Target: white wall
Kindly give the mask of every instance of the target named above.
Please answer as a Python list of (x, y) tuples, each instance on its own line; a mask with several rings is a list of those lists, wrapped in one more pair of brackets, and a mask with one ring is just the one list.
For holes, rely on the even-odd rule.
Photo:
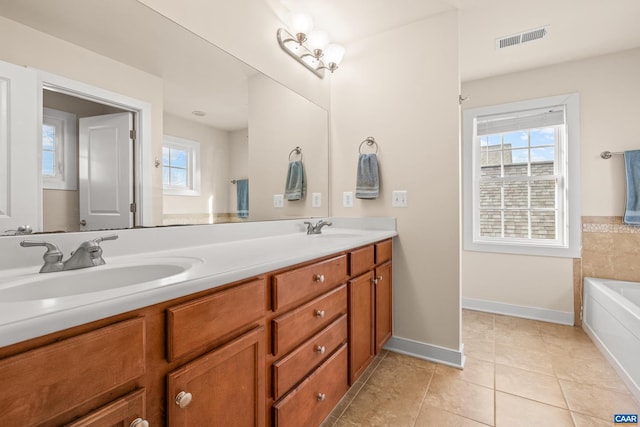
[[(435, 348), (423, 344), (443, 347), (454, 352), (459, 351), (460, 305), (459, 264), (459, 131), (457, 29), (457, 12), (450, 12), (355, 42), (347, 46), (348, 55), (343, 65), (332, 78), (331, 102), (332, 122), (332, 214), (339, 216), (396, 216), (399, 236), (395, 241), (393, 274), (394, 286), (394, 336), (402, 343), (415, 343), (415, 352), (429, 357)], [(342, 192), (355, 190), (358, 146), (366, 136), (373, 136), (378, 143), (381, 180), (381, 195), (377, 200), (356, 200), (354, 208), (342, 208)], [(408, 208), (391, 208), (391, 190), (408, 190)]]
[[(636, 127), (640, 111), (640, 80), (637, 75), (640, 68), (640, 48), (613, 54), (464, 83), (461, 92), (470, 99), (464, 103), (463, 108), (470, 108), (575, 92), (580, 93), (581, 146), (582, 216), (622, 216), (625, 194), (624, 165), (621, 157), (604, 160), (599, 157), (601, 151), (621, 151), (640, 148), (640, 141)], [(573, 312), (573, 261), (569, 259), (493, 254), (462, 251), (462, 283), (463, 297), (538, 308), (555, 312)]]

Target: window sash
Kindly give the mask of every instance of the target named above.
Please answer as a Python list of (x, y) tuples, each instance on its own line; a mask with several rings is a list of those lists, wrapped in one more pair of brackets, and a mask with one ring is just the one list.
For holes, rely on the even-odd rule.
[[(182, 138), (165, 135), (163, 139), (163, 193), (167, 195), (200, 196), (200, 143)], [(177, 165), (171, 161), (171, 150), (186, 152), (186, 159), (185, 166)], [(185, 185), (173, 183), (171, 180), (172, 171), (185, 171)], [(168, 183), (165, 180), (165, 172), (170, 176)], [(168, 158), (165, 160), (165, 148), (168, 152)]]

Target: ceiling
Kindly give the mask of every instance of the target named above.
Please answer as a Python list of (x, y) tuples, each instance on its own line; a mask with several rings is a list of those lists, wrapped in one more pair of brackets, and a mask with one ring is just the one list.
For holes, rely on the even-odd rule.
[[(329, 33), (332, 40), (347, 45), (352, 41), (395, 28), (448, 11), (459, 10), (459, 47), (461, 80), (465, 81), (615, 52), (640, 46), (640, 1), (636, 0), (348, 0), (279, 0), (284, 7), (306, 10), (314, 19), (315, 24)], [(549, 35), (541, 40), (496, 51), (494, 39), (541, 27), (549, 24)]]

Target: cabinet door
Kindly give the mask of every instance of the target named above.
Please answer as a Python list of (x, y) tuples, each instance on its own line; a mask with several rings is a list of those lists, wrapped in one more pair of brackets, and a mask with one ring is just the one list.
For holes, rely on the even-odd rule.
[(353, 384), (366, 368), (375, 355), (374, 340), (374, 300), (373, 273), (369, 272), (350, 281), (348, 285), (349, 307), (349, 378), (350, 384)]
[(392, 335), (392, 264), (389, 262), (380, 266), (375, 269), (375, 315), (376, 319), (375, 324), (375, 332), (376, 354), (379, 353), (384, 345)]
[(265, 422), (265, 366), (264, 327), (261, 326), (187, 364), (168, 374), (167, 389), (168, 427), (253, 426), (263, 426)]
[(67, 427), (95, 427), (118, 426), (124, 426), (128, 427), (138, 420), (138, 425), (143, 425), (145, 414), (145, 389), (140, 389), (120, 398), (89, 414), (67, 425)]

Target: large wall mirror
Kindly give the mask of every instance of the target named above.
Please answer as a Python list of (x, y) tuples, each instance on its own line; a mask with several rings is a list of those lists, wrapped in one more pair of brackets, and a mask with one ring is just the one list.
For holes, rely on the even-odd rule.
[[(5, 41), (0, 48), (0, 97), (5, 97), (7, 106), (0, 121), (0, 160), (5, 167), (0, 198), (0, 233), (28, 224), (36, 231), (54, 232), (184, 224), (203, 224), (328, 216), (328, 162), (329, 152), (327, 111), (135, 0), (104, 1), (100, 0), (0, 0), (0, 37)], [(306, 197), (302, 200), (278, 202), (278, 195), (284, 194), (289, 162), (302, 159), (305, 170)], [(23, 135), (13, 132), (30, 121), (12, 122), (22, 111), (34, 118), (34, 131), (28, 125)], [(36, 83), (36, 93), (18, 91), (22, 73)], [(19, 97), (24, 105), (11, 104)]]

